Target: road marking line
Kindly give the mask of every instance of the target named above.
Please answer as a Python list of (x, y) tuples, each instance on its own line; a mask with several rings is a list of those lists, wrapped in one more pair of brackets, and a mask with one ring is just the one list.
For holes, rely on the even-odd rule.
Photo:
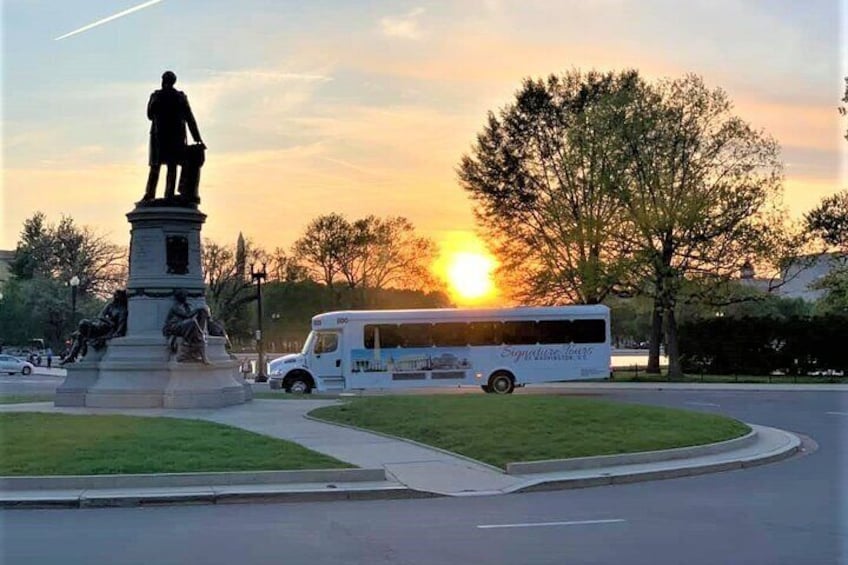
[(607, 519), (603, 520), (566, 521), (556, 522), (530, 523), (502, 524), (477, 525), (477, 529), (515, 528), (537, 527), (560, 526), (583, 525), (602, 524), (626, 522), (626, 519)]
[(716, 407), (720, 407), (720, 405), (715, 403), (701, 402), (696, 402), (692, 401), (694, 402), (684, 402), (684, 404), (698, 406)]
[(831, 415), (837, 415), (848, 416), (848, 412), (838, 412), (833, 411), (829, 412), (826, 412), (826, 414)]

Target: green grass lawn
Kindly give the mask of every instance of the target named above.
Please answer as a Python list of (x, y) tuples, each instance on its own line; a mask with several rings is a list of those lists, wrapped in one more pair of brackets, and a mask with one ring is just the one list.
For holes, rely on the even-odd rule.
[(352, 425), (414, 440), (461, 454), (500, 467), (511, 462), (580, 457), (673, 448), (726, 440), (743, 435), (750, 429), (738, 421), (711, 414), (569, 397), (524, 395), (518, 396), (464, 395), (460, 396), (402, 396), (357, 398), (344, 405), (319, 408), (310, 412), (311, 416), (330, 421)]
[(350, 468), (350, 465), (291, 443), (216, 423), (168, 418), (157, 418), (26, 413), (0, 413), (0, 475), (134, 474), (139, 473), (280, 470), (337, 468)]

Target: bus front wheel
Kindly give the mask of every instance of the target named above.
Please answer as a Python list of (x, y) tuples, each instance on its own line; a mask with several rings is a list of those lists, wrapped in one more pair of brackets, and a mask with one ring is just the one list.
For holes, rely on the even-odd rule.
[(307, 377), (298, 375), (290, 378), (286, 384), (285, 389), (286, 393), (301, 394), (310, 394), (312, 389), (311, 381)]
[(512, 375), (506, 372), (498, 372), (491, 375), (488, 385), (491, 391), (496, 394), (511, 394), (515, 387)]

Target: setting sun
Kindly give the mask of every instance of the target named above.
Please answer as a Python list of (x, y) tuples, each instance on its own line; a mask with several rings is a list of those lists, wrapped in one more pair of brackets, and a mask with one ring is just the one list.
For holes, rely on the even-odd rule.
[(494, 288), (491, 278), (491, 272), (494, 267), (494, 263), (490, 257), (476, 252), (462, 252), (454, 254), (450, 259), (447, 269), (448, 280), (453, 291), (462, 299), (472, 301), (486, 297), (492, 293)]
[(460, 230), (444, 233), (440, 244), (440, 255), (433, 267), (434, 272), (447, 283), (451, 297), (458, 306), (485, 305), (495, 305), (500, 297), (492, 278), (493, 273), (497, 265), (495, 260), (483, 244), (472, 232)]

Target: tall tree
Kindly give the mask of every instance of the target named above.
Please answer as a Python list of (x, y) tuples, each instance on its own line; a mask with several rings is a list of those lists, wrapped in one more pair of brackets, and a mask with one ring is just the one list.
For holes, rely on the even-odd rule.
[(350, 223), (340, 214), (334, 213), (314, 218), (307, 226), (303, 235), (293, 244), (293, 252), (298, 261), (305, 267), (313, 279), (324, 284), (332, 290), (341, 271), (341, 264), (350, 239), (351, 229)]
[(624, 182), (629, 162), (617, 135), (633, 97), (642, 91), (638, 72), (606, 73), (572, 71), (561, 76), (552, 75), (545, 80), (525, 80), (514, 101), (501, 110), (498, 117), (492, 112), (471, 153), (462, 158), (458, 172), (462, 186), (470, 193), (476, 204), (475, 215), (500, 260), (499, 276), (505, 277), (512, 295), (522, 301), (534, 303), (600, 303), (629, 271), (629, 259), (620, 232), (628, 228), (616, 190)]
[(848, 190), (844, 190), (836, 194), (824, 198), (818, 206), (805, 215), (806, 227), (813, 236), (821, 240), (828, 249), (848, 254)]
[[(826, 250), (833, 252), (834, 268), (816, 284), (817, 288), (826, 291), (825, 297), (820, 302), (820, 311), (829, 312), (848, 313), (848, 190), (843, 190), (837, 194), (824, 198), (818, 206), (805, 215), (805, 223), (810, 236), (823, 243)], [(848, 104), (848, 77), (845, 77), (845, 90), (841, 102)], [(848, 110), (844, 105), (839, 107), (840, 116), (848, 116)], [(848, 141), (848, 128), (844, 137)]]
[(351, 225), (351, 233), (347, 240), (349, 247), (340, 268), (349, 286), (373, 289), (382, 289), (391, 287), (418, 290), (430, 288), (433, 284), (433, 279), (429, 268), (435, 257), (435, 245), (429, 238), (418, 236), (413, 225), (407, 218), (398, 216), (383, 219), (371, 215), (355, 222)]
[(777, 142), (732, 114), (732, 105), (724, 90), (709, 90), (698, 76), (689, 75), (677, 80), (666, 80), (646, 88), (642, 95), (634, 97), (621, 131), (631, 164), (627, 182), (620, 186), (619, 197), (634, 228), (632, 245), (651, 282), (650, 289), (655, 302), (649, 369), (659, 372), (659, 328), (664, 327), (669, 359), (669, 373), (672, 377), (681, 376), (675, 314), (683, 283), (687, 278), (696, 280), (704, 287), (720, 284), (736, 276), (744, 262), (767, 253), (779, 231), (772, 228), (774, 220), (771, 207), (781, 191), (782, 169)]
[(11, 268), (13, 274), (20, 279), (42, 278), (51, 279), (67, 284), (72, 277), (77, 276), (80, 281), (78, 292), (82, 298), (89, 295), (106, 296), (126, 281), (126, 249), (112, 243), (87, 226), (78, 226), (71, 217), (63, 216), (58, 224), (50, 224), (43, 213), (37, 211), (32, 217), (25, 220)]
[(341, 215), (334, 213), (316, 218), (309, 223), (304, 235), (296, 241), (293, 247), (293, 262), (304, 268), (313, 279), (324, 284), (340, 300), (339, 285), (348, 288), (347, 295), (355, 294), (359, 306), (368, 303), (368, 292), (385, 288), (428, 289), (436, 284), (430, 273), (430, 266), (435, 255), (435, 245), (430, 239), (416, 235), (413, 223), (402, 217), (379, 218), (372, 216), (350, 222)]
[(306, 268), (298, 263), (297, 259), (292, 255), (287, 254), (283, 248), (277, 247), (269, 255), (269, 263), (268, 267), (269, 275), (269, 280), (279, 282), (299, 282), (309, 279), (309, 274)]

